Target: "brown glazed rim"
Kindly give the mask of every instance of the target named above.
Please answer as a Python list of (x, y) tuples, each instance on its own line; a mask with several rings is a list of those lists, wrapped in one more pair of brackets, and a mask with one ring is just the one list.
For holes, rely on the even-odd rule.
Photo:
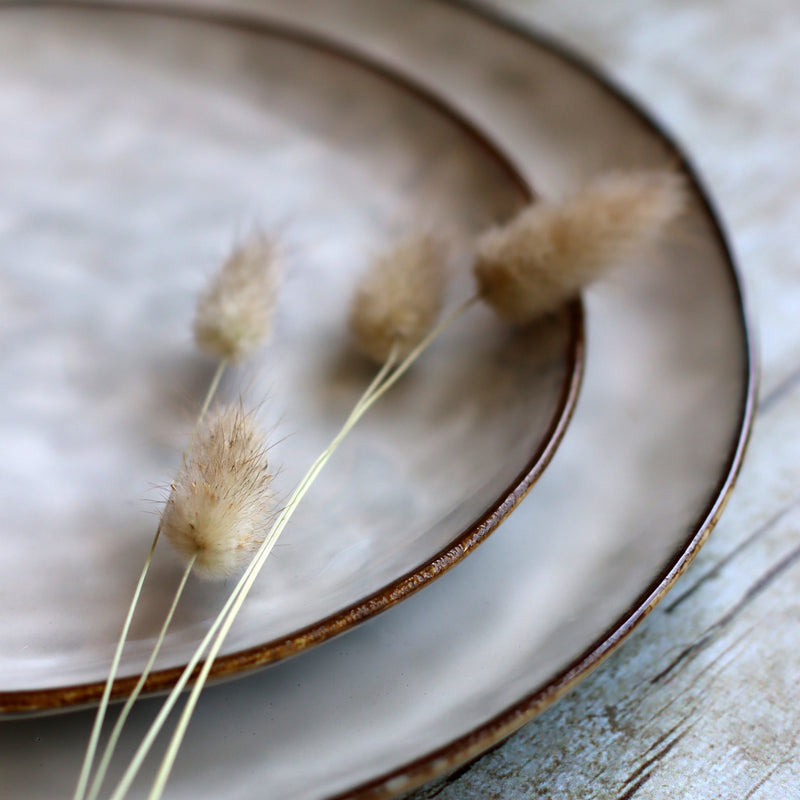
[[(562, 439), (574, 411), (583, 374), (585, 351), (583, 304), (576, 298), (566, 309), (570, 331), (566, 352), (567, 368), (557, 405), (546, 433), (533, 456), (512, 482), (479, 518), (427, 561), (372, 594), (318, 622), (275, 640), (217, 658), (210, 673), (210, 681), (238, 676), (302, 652), (348, 630), (394, 605), (439, 577), (471, 552), (492, 533), (520, 502), (544, 472)], [(51, 8), (152, 15), (195, 22), (258, 35), (276, 37), (322, 52), (363, 68), (408, 92), (446, 117), (486, 152), (507, 175), (527, 203), (536, 195), (518, 169), (490, 138), (439, 95), (366, 56), (325, 38), (244, 13), (171, 6), (147, 1), (120, 5), (94, 0), (2, 0), (0, 8)], [(99, 701), (104, 689), (104, 681), (43, 689), (0, 692), (0, 719), (77, 709)], [(152, 672), (142, 690), (148, 694), (167, 691), (176, 683), (186, 665)], [(116, 680), (111, 693), (112, 699), (124, 698), (132, 691), (140, 676), (134, 675)], [(381, 779), (362, 790), (366, 796), (386, 794), (380, 787), (386, 780)], [(419, 783), (433, 774), (421, 763), (412, 769), (419, 770)], [(491, 738), (484, 747), (490, 746), (497, 738)], [(195, 670), (195, 676), (203, 666), (202, 661)]]
[(741, 387), (738, 434), (733, 439), (718, 482), (686, 539), (669, 558), (668, 563), (648, 587), (612, 625), (582, 653), (539, 689), (525, 696), (476, 728), (417, 759), (326, 800), (375, 800), (396, 797), (468, 763), (498, 744), (557, 701), (584, 679), (624, 642), (664, 597), (689, 566), (715, 526), (726, 506), (740, 470), (749, 440), (756, 411), (758, 388), (758, 361), (755, 342), (748, 332), (748, 311), (735, 261), (721, 219), (696, 169), (682, 149), (656, 120), (599, 68), (560, 42), (505, 13), (483, 7), (472, 0), (432, 0), (484, 21), (489, 25), (534, 44), (590, 78), (630, 111), (658, 137), (674, 158), (676, 164), (690, 179), (692, 187), (714, 227), (714, 234), (727, 262), (730, 280), (737, 297), (745, 359)]

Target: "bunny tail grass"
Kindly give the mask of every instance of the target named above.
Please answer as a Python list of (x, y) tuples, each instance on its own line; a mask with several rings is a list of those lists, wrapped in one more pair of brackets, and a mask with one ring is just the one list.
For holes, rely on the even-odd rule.
[(448, 281), (446, 251), (443, 240), (429, 233), (422, 233), (408, 237), (374, 260), (359, 282), (351, 304), (349, 326), (353, 343), (365, 355), (378, 364), (383, 364), (394, 349), (401, 358), (405, 356), (419, 343), (435, 324), (441, 310)]
[[(111, 692), (132, 621), (141, 593), (162, 529), (162, 524), (160, 521), (138, 580), (120, 635), (92, 729), (74, 794), (72, 800), (84, 800), (104, 720), (110, 700)], [(186, 456), (197, 431), (205, 416), (218, 388), (228, 363), (228, 359), (221, 359), (209, 386), (191, 436), (189, 445), (183, 454), (183, 462), (185, 465)]]
[[(206, 649), (225, 620), (228, 613), (236, 601), (238, 594), (255, 566), (260, 550), (240, 579), (185, 668), (174, 688), (170, 693), (152, 724), (111, 796), (111, 800), (120, 800), (125, 796), (178, 698), (189, 680)], [(353, 410), (334, 441), (338, 445), (352, 426), (357, 413), (383, 380), (393, 365), (395, 358), (390, 357), (360, 399)], [(289, 503), (310, 486), (310, 480), (317, 475), (321, 463), (327, 460), (326, 455), (334, 449), (333, 442), (331, 446), (316, 460), (294, 492)], [(261, 546), (271, 549), (274, 542), (270, 534)], [(277, 526), (285, 515), (289, 505), (278, 518), (273, 528)], [(209, 660), (207, 674), (214, 660)]]
[(260, 234), (253, 236), (231, 252), (199, 298), (194, 326), (195, 338), (200, 349), (213, 356), (241, 362), (267, 341), (272, 331), (280, 274), (280, 262), (276, 243), (268, 237)]
[(211, 580), (224, 579), (240, 572), (247, 566), (263, 540), (273, 518), (274, 497), (267, 442), (253, 416), (239, 404), (222, 404), (210, 412), (197, 434), (184, 466), (174, 482), (162, 515), (162, 534), (184, 559), (193, 559), (196, 575)]
[(623, 172), (614, 172), (595, 178), (562, 201), (540, 200), (525, 208), (509, 222), (486, 232), (478, 238), (474, 274), (481, 296), (500, 317), (514, 324), (524, 325), (557, 308), (589, 285), (623, 264), (631, 264), (639, 259), (682, 213), (687, 202), (687, 191), (683, 177), (669, 170), (631, 170)]
[[(225, 618), (184, 708), (148, 796), (148, 800), (158, 800), (162, 795), (193, 712), (216, 657), (245, 599), (278, 538), (287, 524), (295, 509), (322, 469), (346, 436), (375, 402), (397, 382), (429, 345), (479, 299), (477, 295), (468, 299), (448, 315), (410, 352), (394, 371), (390, 371), (397, 356), (397, 347), (392, 353), (378, 375), (357, 404), (340, 431), (325, 451), (314, 463), (293, 494), (289, 502), (271, 530), (253, 561), (215, 621), (215, 625)], [(204, 650), (206, 645), (205, 639), (198, 650)], [(188, 677), (189, 665), (184, 673)], [(173, 693), (177, 699), (176, 686)], [(116, 795), (111, 800), (120, 800)]]

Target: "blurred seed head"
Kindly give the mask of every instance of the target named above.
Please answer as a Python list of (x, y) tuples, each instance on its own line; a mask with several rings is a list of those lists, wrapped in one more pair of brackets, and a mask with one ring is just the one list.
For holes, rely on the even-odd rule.
[(384, 363), (396, 346), (398, 357), (403, 357), (421, 341), (434, 325), (442, 308), (447, 281), (446, 246), (441, 240), (429, 233), (413, 236), (401, 242), (374, 260), (359, 282), (351, 305), (349, 325), (356, 347), (364, 354), (378, 363)]
[(194, 326), (195, 338), (200, 348), (211, 355), (237, 362), (242, 361), (265, 342), (271, 333), (279, 279), (279, 266), (275, 243), (264, 235), (256, 235), (234, 250), (199, 298)]
[(675, 172), (654, 170), (611, 173), (596, 179), (560, 203), (539, 201), (523, 210), (506, 225), (491, 229), (478, 239), (474, 271), (480, 295), (503, 318), (514, 323), (523, 324), (557, 308), (614, 267), (637, 256), (683, 211), (686, 201), (684, 180)]

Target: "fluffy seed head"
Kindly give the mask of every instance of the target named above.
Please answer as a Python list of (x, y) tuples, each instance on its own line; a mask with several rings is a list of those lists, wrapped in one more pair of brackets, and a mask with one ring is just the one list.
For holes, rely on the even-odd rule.
[(218, 579), (230, 576), (246, 565), (264, 538), (271, 515), (274, 498), (271, 489), (272, 476), (268, 468), (266, 443), (253, 418), (239, 406), (224, 406), (212, 412), (198, 431), (185, 463), (173, 487), (162, 516), (162, 531), (179, 553), (188, 560), (197, 554), (194, 569), (202, 577)]
[(353, 299), (350, 312), (350, 328), (355, 344), (361, 352), (379, 363), (384, 363), (395, 346), (399, 357), (404, 356), (420, 342), (434, 325), (442, 307), (447, 279), (447, 270), (445, 245), (429, 233), (409, 238), (375, 259), (360, 281)]
[(223, 264), (199, 298), (194, 327), (196, 341), (202, 350), (216, 357), (239, 361), (243, 360), (262, 344), (271, 333), (278, 282), (278, 267), (275, 243), (263, 235), (257, 235), (235, 249)]
[(474, 272), (480, 294), (500, 316), (512, 322), (523, 324), (558, 307), (596, 279), (621, 262), (630, 260), (657, 236), (684, 208), (686, 195), (683, 179), (670, 171), (633, 171), (608, 174), (593, 181), (561, 203), (537, 202), (525, 209), (507, 224), (488, 231), (478, 241)]

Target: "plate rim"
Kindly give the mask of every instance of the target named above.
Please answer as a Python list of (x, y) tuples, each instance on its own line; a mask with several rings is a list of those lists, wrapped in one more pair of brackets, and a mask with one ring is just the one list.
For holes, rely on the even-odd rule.
[[(584, 373), (586, 350), (583, 301), (578, 297), (565, 306), (568, 332), (565, 375), (549, 424), (532, 456), (486, 511), (430, 557), (372, 593), (319, 620), (281, 637), (218, 657), (209, 674), (209, 683), (234, 679), (299, 654), (348, 631), (406, 599), (448, 571), (490, 536), (530, 491), (546, 469), (564, 437), (575, 410)], [(508, 176), (527, 203), (535, 199), (537, 194), (511, 156), (478, 124), (438, 92), (360, 50), (317, 33), (250, 12), (197, 6), (183, 6), (157, 0), (137, 0), (121, 2), (98, 0), (0, 0), (0, 12), (16, 9), (44, 9), (118, 12), (188, 21), (231, 30), (275, 37), (331, 55), (359, 67), (405, 91), (444, 117), (477, 144)], [(105, 680), (34, 689), (0, 691), (0, 721), (80, 710), (99, 702), (105, 688)], [(186, 664), (153, 671), (142, 688), (142, 697), (168, 691), (178, 681)], [(115, 679), (111, 693), (111, 701), (125, 699), (137, 684), (139, 673)], [(188, 688), (204, 665), (202, 660), (196, 667)]]
[(601, 67), (558, 38), (496, 7), (483, 5), (477, 0), (428, 0), (435, 4), (456, 9), (538, 47), (575, 68), (621, 103), (651, 131), (675, 160), (676, 166), (685, 174), (713, 229), (711, 233), (720, 247), (734, 292), (743, 344), (743, 372), (740, 389), (738, 423), (716, 484), (685, 540), (667, 560), (667, 564), (625, 612), (577, 657), (539, 688), (495, 714), (486, 722), (417, 758), (347, 790), (325, 795), (325, 800), (379, 800), (398, 797), (473, 761), (502, 742), (568, 693), (619, 648), (660, 602), (690, 565), (721, 517), (739, 475), (751, 435), (757, 407), (760, 374), (758, 351), (745, 289), (725, 224), (697, 167), (666, 126)]

